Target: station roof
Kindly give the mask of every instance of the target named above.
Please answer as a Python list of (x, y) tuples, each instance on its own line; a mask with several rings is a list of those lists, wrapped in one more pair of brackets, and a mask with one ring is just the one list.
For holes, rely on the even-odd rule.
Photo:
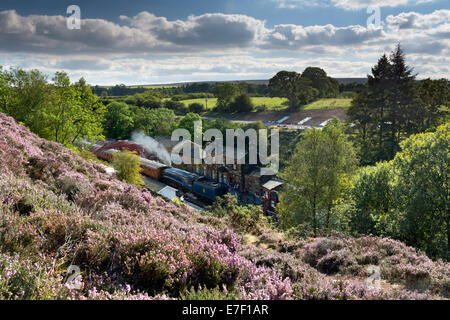
[(268, 190), (272, 190), (282, 185), (283, 183), (283, 182), (275, 180), (271, 180), (267, 182), (262, 186), (262, 187)]
[(162, 168), (166, 168), (167, 166), (165, 164), (150, 160), (146, 159), (141, 157), (140, 159), (142, 164), (149, 166), (153, 168), (158, 168), (156, 169)]

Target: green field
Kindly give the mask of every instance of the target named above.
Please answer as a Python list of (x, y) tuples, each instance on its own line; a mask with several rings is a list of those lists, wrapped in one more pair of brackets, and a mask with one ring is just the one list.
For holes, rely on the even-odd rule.
[(170, 88), (174, 88), (179, 86), (173, 85), (145, 85), (143, 86), (131, 86), (128, 88), (135, 89), (140, 87), (144, 88), (149, 89), (153, 89)]
[[(304, 110), (323, 109), (346, 108), (350, 107), (352, 99), (344, 98), (328, 98), (318, 100), (307, 105), (302, 108)], [(266, 110), (285, 110), (288, 106), (286, 98), (273, 97), (253, 97), (251, 98), (256, 108), (257, 106), (266, 106)], [(205, 105), (205, 99), (201, 98), (197, 99), (192, 99), (180, 101), (187, 106), (193, 103), (199, 103)], [(208, 98), (208, 109), (211, 110), (216, 106), (217, 100), (216, 98)]]
[(321, 99), (317, 101), (311, 103), (302, 108), (303, 110), (324, 109), (345, 108), (346, 108), (350, 107), (352, 99), (344, 98), (330, 98), (326, 99)]
[[(268, 111), (269, 110), (285, 109), (287, 106), (286, 104), (282, 104), (287, 102), (287, 99), (283, 98), (273, 97), (251, 97), (252, 102), (254, 103), (255, 107), (262, 106), (266, 106)], [(191, 99), (179, 101), (187, 106), (193, 103), (199, 103), (205, 105), (205, 98), (200, 98), (196, 99)], [(216, 106), (217, 102), (217, 98), (208, 98), (208, 110), (212, 109)]]

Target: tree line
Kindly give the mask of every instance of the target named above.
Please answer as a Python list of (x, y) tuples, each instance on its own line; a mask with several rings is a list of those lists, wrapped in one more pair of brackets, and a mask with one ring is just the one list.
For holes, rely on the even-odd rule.
[(449, 83), (447, 79), (434, 80), (428, 79), (416, 82), (417, 75), (413, 73), (413, 69), (406, 65), (405, 56), (399, 44), (389, 57), (385, 54), (379, 59), (377, 64), (372, 69), (372, 74), (368, 76), (368, 88), (360, 91), (353, 101), (348, 113), (349, 120), (354, 126), (353, 134), (358, 145), (362, 164), (373, 164), (381, 160), (391, 160), (399, 150), (400, 141), (413, 134), (435, 129), (439, 125), (449, 120)]
[(56, 141), (71, 147), (77, 140), (82, 138), (90, 140), (103, 137), (103, 131), (102, 122), (106, 109), (83, 78), (72, 84), (66, 72), (56, 72), (50, 84), (46, 75), (37, 70), (26, 71), (21, 69), (4, 70), (0, 66), (0, 111), (14, 117), (16, 121), (24, 124), (33, 132), (46, 139)]
[[(178, 95), (199, 94), (213, 94), (215, 90), (214, 88), (216, 84), (215, 82), (198, 82), (196, 83), (190, 83), (173, 86), (159, 86), (153, 87), (137, 86), (133, 87), (120, 84), (111, 87), (99, 86), (97, 85), (93, 87), (93, 92), (100, 97), (117, 97), (128, 96), (146, 92), (151, 92), (152, 94), (167, 98)], [(240, 91), (245, 92), (251, 96), (268, 96), (269, 92), (267, 84), (259, 84), (244, 82), (228, 82), (238, 87)]]

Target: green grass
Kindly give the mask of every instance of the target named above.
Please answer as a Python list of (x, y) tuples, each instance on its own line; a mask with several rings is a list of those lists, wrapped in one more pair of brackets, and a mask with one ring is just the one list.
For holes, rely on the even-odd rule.
[(321, 99), (317, 101), (311, 103), (307, 105), (302, 108), (303, 110), (324, 109), (345, 108), (351, 107), (351, 103), (352, 99), (344, 98), (329, 98), (327, 99)]
[[(344, 98), (329, 98), (325, 99), (321, 99), (317, 101), (311, 103), (303, 107), (302, 110), (324, 109), (345, 108), (351, 107), (350, 106), (352, 99)], [(256, 112), (258, 106), (266, 106), (266, 110), (273, 110), (280, 111), (288, 108), (288, 101), (286, 98), (272, 97), (251, 97), (252, 100), (255, 106)], [(193, 103), (199, 103), (205, 105), (205, 98), (199, 98), (195, 99), (191, 99), (179, 101), (188, 106)], [(216, 106), (217, 102), (217, 98), (208, 98), (208, 110), (212, 110)], [(169, 100), (167, 98), (163, 100)]]
[(128, 87), (133, 89), (141, 87), (143, 88), (150, 89), (171, 88), (174, 88), (179, 86), (173, 85), (146, 85), (142, 86), (134, 86)]
[[(285, 109), (286, 105), (287, 99), (283, 98), (273, 97), (251, 97), (252, 101), (256, 107), (265, 105), (267, 108), (267, 110), (272, 110)], [(205, 98), (200, 98), (196, 99), (191, 99), (179, 101), (188, 106), (193, 103), (199, 103), (205, 105)], [(217, 98), (208, 98), (208, 110), (212, 109), (216, 106), (217, 102)]]
[[(203, 98), (199, 98), (195, 99), (191, 99), (179, 101), (181, 102), (188, 106), (193, 103), (198, 103), (204, 105), (205, 105), (205, 99)], [(207, 102), (208, 110), (210, 110), (214, 108), (216, 106), (217, 102), (217, 98), (208, 98)]]
[(288, 101), (286, 98), (272, 97), (251, 97), (253, 103), (254, 103), (255, 107), (262, 106), (266, 106), (268, 111), (269, 110), (277, 110), (286, 109), (288, 106)]

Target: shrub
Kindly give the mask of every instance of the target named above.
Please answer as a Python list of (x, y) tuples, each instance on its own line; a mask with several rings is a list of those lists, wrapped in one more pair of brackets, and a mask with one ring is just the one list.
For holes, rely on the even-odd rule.
[(261, 207), (251, 205), (247, 206), (239, 206), (236, 197), (226, 193), (224, 197), (220, 198), (211, 206), (206, 209), (206, 213), (219, 217), (227, 217), (231, 225), (236, 229), (245, 232), (252, 232), (260, 233), (259, 226), (263, 227), (268, 225), (268, 219), (263, 214)]
[(347, 268), (356, 264), (356, 261), (352, 254), (349, 250), (344, 248), (340, 250), (334, 251), (330, 251), (324, 256), (320, 258), (317, 262), (317, 266), (318, 270), (326, 274), (334, 274), (338, 272), (343, 268)]
[(206, 109), (204, 105), (200, 103), (193, 103), (188, 106), (189, 112), (200, 114), (206, 111)]
[(220, 300), (239, 300), (239, 293), (233, 291), (229, 293), (225, 286), (221, 290), (217, 287), (213, 289), (202, 288), (196, 289), (192, 286), (190, 290), (185, 290), (181, 295), (180, 300), (211, 300), (215, 301)]
[(249, 112), (253, 111), (254, 107), (254, 105), (251, 99), (248, 95), (249, 94), (244, 93), (235, 97), (232, 103), (230, 104), (229, 109), (232, 112)]
[(26, 300), (33, 299), (52, 299), (65, 298), (68, 290), (61, 285), (63, 278), (53, 266), (58, 266), (58, 262), (52, 258), (42, 255), (36, 262), (29, 259), (23, 259), (16, 255), (10, 256), (0, 253), (0, 299)]
[(143, 180), (141, 174), (140, 160), (137, 154), (128, 150), (124, 150), (118, 153), (114, 153), (112, 163), (114, 168), (117, 172), (117, 177), (118, 179), (137, 186), (143, 186)]

